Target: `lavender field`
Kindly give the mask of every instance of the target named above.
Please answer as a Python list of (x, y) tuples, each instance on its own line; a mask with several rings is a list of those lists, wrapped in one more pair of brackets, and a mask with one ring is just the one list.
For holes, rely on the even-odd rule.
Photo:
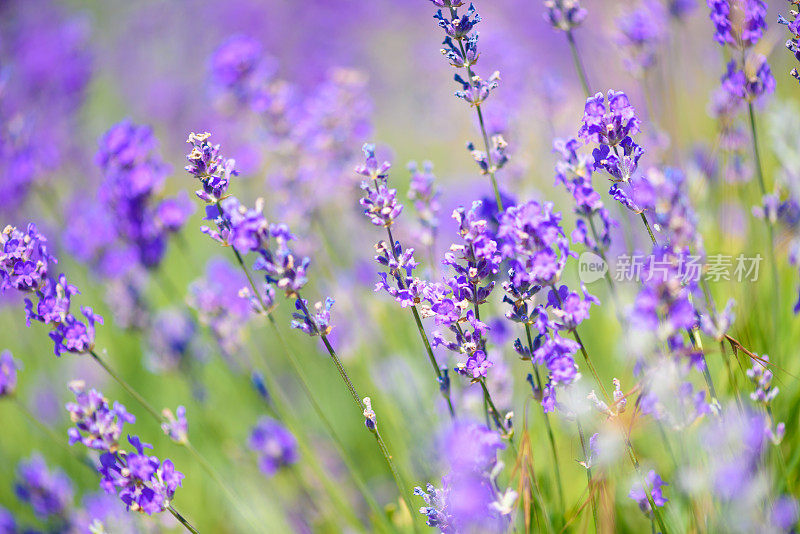
[(4, 0), (0, 13), (0, 534), (249, 533), (790, 533), (800, 525), (800, 4), (795, 0), (411, 0), (141, 0)]

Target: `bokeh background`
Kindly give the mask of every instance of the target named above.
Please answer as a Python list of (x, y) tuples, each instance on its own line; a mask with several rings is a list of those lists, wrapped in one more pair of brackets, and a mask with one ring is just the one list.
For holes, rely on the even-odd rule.
[[(477, 173), (465, 143), (480, 140), (472, 111), (453, 95), (452, 71), (439, 52), (442, 34), (432, 17), (435, 7), (427, 0), (349, 0), (116, 1), (5, 1), (0, 4), (0, 103), (3, 135), (16, 143), (0, 163), (0, 223), (21, 225), (33, 220), (50, 239), (62, 269), (83, 292), (79, 299), (106, 318), (96, 345), (119, 372), (156, 407), (187, 406), (192, 444), (207, 457), (267, 532), (343, 530), (334, 504), (304, 462), (270, 477), (260, 472), (247, 442), (251, 427), (271, 408), (250, 381), (253, 368), (276, 376), (314, 452), (361, 515), (370, 516), (336, 451), (304, 397), (272, 333), (259, 317), (241, 319), (243, 343), (226, 358), (190, 309), (192, 283), (205, 276), (209, 260), (228, 261), (226, 253), (200, 232), (201, 205), (169, 246), (160, 268), (147, 272), (106, 265), (82, 247), (106, 230), (110, 214), (94, 214), (104, 176), (94, 161), (98, 137), (123, 118), (152, 127), (159, 144), (156, 152), (171, 169), (160, 194), (192, 193), (197, 183), (184, 172), (187, 133), (209, 131), (241, 172), (231, 189), (249, 204), (263, 196), (268, 219), (291, 224), (300, 249), (313, 256), (309, 294), (334, 297), (332, 340), (363, 394), (370, 395), (403, 477), (413, 486), (441, 478), (443, 451), (437, 448), (437, 430), (447, 418), (410, 316), (372, 288), (376, 280), (373, 244), (383, 236), (360, 215), (357, 165), (364, 141), (377, 143), (379, 157), (393, 162), (391, 181), (406, 198), (409, 161), (431, 161), (442, 193), (441, 226), (435, 246), (439, 257), (456, 238), (450, 211), (491, 194), (487, 179)], [(680, 21), (669, 18), (656, 51), (657, 65), (644, 80), (626, 71), (615, 21), (633, 9), (630, 2), (584, 1), (590, 16), (576, 35), (593, 90), (625, 90), (644, 119), (642, 144), (649, 148), (643, 164), (668, 162), (686, 171), (708, 253), (765, 255), (763, 226), (749, 211), (759, 200), (749, 152), (738, 161), (720, 150), (718, 121), (709, 113), (709, 103), (723, 71), (724, 53), (712, 40), (713, 31), (704, 2)], [(548, 199), (565, 212), (565, 228), (572, 228), (571, 199), (554, 184), (552, 138), (576, 135), (585, 101), (564, 37), (544, 20), (542, 2), (527, 0), (480, 1), (481, 75), (499, 70), (502, 82), (485, 106), (490, 132), (504, 132), (512, 160), (498, 176), (502, 191), (515, 199)], [(0, 349), (9, 349), (21, 364), (18, 400), (66, 442), (68, 381), (81, 378), (140, 416), (132, 428), (187, 475), (174, 503), (204, 532), (246, 532), (251, 528), (232, 511), (221, 490), (183, 449), (162, 435), (136, 404), (87, 357), (68, 354), (56, 359), (43, 326), (26, 327), (21, 299), (9, 293), (0, 300)], [(800, 363), (796, 357), (800, 327), (790, 308), (796, 297), (797, 273), (785, 260), (792, 235), (779, 234), (780, 303), (762, 285), (721, 281), (711, 285), (719, 303), (735, 297), (739, 305), (733, 335), (757, 353), (779, 354), (777, 421), (786, 421), (785, 456), (796, 474)], [(274, 312), (286, 339), (310, 378), (313, 389), (374, 498), (407, 527), (409, 521), (383, 463), (330, 362), (316, 341), (290, 331), (288, 305)], [(262, 60), (282, 97), (305, 118), (282, 137), (222, 96), (210, 77), (212, 53), (231, 36), (246, 36), (260, 43)], [(792, 183), (800, 160), (798, 82), (789, 76), (792, 58), (783, 47), (785, 28), (774, 22), (784, 3), (773, 1), (761, 52), (768, 56), (778, 89), (758, 113), (767, 180)], [(35, 516), (14, 497), (15, 465), (36, 450), (73, 480), (75, 506), (90, 505), (98, 479), (26, 417), (14, 402), (0, 402), (0, 503), (25, 524), (38, 525)], [(500, 409), (514, 409), (518, 427), (528, 420), (537, 470), (546, 471), (549, 459), (540, 410), (530, 399), (526, 363), (519, 361), (509, 342), (515, 336), (498, 319), (490, 335), (495, 363), (490, 379)], [(632, 367), (625, 355), (625, 333), (608, 307), (595, 308), (583, 331), (602, 378), (632, 383)], [(558, 425), (562, 467), (569, 502), (578, 501), (586, 483), (572, 426)], [(639, 533), (650, 526), (627, 495), (627, 478), (611, 488), (618, 530)], [(179, 531), (172, 517), (133, 517), (108, 504), (118, 515), (107, 531)], [(648, 240), (635, 218), (610, 201), (606, 202), (621, 224), (614, 232), (615, 242), (644, 249)], [(481, 416), (480, 390), (453, 377), (457, 404)], [(637, 442), (646, 457), (663, 455), (658, 442), (644, 431)], [(713, 347), (709, 357), (712, 376), (726, 389), (726, 372)], [(406, 223), (397, 229), (398, 238), (414, 243), (414, 221), (408, 201)], [(589, 288), (605, 303), (608, 289), (599, 281)], [(622, 287), (621, 302), (630, 304), (636, 287)], [(139, 309), (130, 302), (131, 286), (143, 298)], [(282, 138), (298, 140), (299, 150), (286, 150)], [(233, 295), (243, 283), (235, 278), (228, 284)], [(552, 483), (542, 476), (543, 491), (552, 493)], [(493, 320), (502, 318), (498, 296)], [(176, 349), (175, 338), (192, 340)]]

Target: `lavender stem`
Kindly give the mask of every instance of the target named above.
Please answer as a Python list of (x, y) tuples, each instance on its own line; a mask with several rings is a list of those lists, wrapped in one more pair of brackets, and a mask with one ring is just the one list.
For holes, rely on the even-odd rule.
[(569, 44), (574, 65), (580, 79), (582, 87), (587, 98), (592, 96), (585, 69), (576, 44), (572, 30), (570, 29), (565, 32)]
[(188, 520), (181, 515), (172, 505), (169, 505), (167, 509), (186, 529), (193, 534), (199, 534), (197, 530), (190, 524)]

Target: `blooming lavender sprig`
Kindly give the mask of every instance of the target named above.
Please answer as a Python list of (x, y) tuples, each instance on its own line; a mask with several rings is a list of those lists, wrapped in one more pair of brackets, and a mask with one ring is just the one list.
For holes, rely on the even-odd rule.
[[(594, 251), (602, 256), (611, 243), (610, 229), (618, 224), (605, 207), (599, 195), (592, 185), (592, 176), (594, 169), (592, 161), (584, 155), (577, 153), (582, 144), (576, 139), (572, 138), (566, 140), (557, 138), (554, 142), (554, 152), (559, 154), (560, 158), (556, 165), (555, 184), (562, 184), (573, 197), (575, 201), (574, 211), (578, 216), (575, 229), (571, 235), (572, 241), (583, 244), (589, 249)], [(601, 227), (597, 230), (595, 217), (599, 220)]]
[(66, 282), (66, 277), (62, 274), (55, 278), (48, 277), (49, 264), (57, 264), (57, 259), (46, 251), (46, 238), (37, 231), (35, 225), (29, 224), (24, 234), (14, 227), (7, 226), (0, 236), (4, 251), (0, 256), (0, 293), (12, 288), (24, 293), (36, 295), (38, 301), (35, 306), (30, 298), (25, 298), (25, 307), (28, 326), (32, 320), (51, 325), (52, 329), (49, 335), (54, 343), (54, 354), (59, 357), (63, 352), (86, 353), (93, 349), (95, 337), (95, 323), (103, 324), (103, 318), (93, 312), (92, 308), (84, 306), (80, 310), (87, 321), (83, 322), (70, 312), (71, 297), (79, 293), (78, 288)]
[(14, 359), (10, 351), (6, 350), (0, 352), (0, 398), (7, 397), (13, 395), (15, 391), (17, 382), (17, 373), (18, 365)]
[(768, 369), (769, 361), (769, 355), (763, 355), (758, 359), (754, 359), (752, 367), (746, 371), (746, 375), (754, 387), (754, 391), (749, 395), (752, 401), (762, 406), (766, 410), (769, 419), (768, 426), (765, 431), (774, 444), (779, 444), (782, 440), (785, 433), (785, 423), (781, 422), (776, 424), (773, 418), (772, 407), (772, 403), (779, 392), (779, 388), (772, 385), (773, 373)]
[(220, 144), (212, 145), (208, 140), (211, 134), (207, 132), (200, 134), (191, 132), (186, 142), (192, 146), (192, 150), (187, 156), (189, 163), (185, 168), (187, 172), (195, 176), (201, 182), (202, 188), (196, 192), (198, 198), (208, 203), (215, 203), (222, 199), (228, 188), (231, 177), (238, 174), (235, 168), (235, 160), (224, 158), (220, 152)]
[(150, 515), (170, 509), (172, 500), (177, 489), (181, 484), (184, 475), (176, 470), (171, 460), (166, 459), (162, 462), (155, 456), (148, 456), (144, 450), (153, 448), (150, 444), (144, 443), (136, 436), (128, 436), (128, 441), (135, 451), (125, 451), (107, 452), (101, 455), (99, 471), (102, 477), (100, 485), (108, 493), (116, 493), (129, 510)]
[(75, 426), (68, 431), (70, 445), (80, 442), (88, 448), (103, 451), (117, 451), (125, 422), (132, 425), (135, 421), (135, 416), (127, 412), (126, 407), (116, 401), (112, 407), (107, 399), (98, 391), (94, 389), (87, 390), (85, 384), (81, 381), (74, 381), (69, 384), (69, 388), (75, 395), (75, 402), (71, 402), (66, 405), (66, 409), (69, 413), (71, 421)]
[(465, 2), (441, 2), (432, 0), (435, 5), (447, 9), (445, 14), (440, 8), (434, 16), (446, 35), (441, 52), (455, 69), (465, 69), (466, 79), (457, 73), (453, 78), (462, 88), (455, 92), (455, 96), (469, 103), (471, 107), (475, 107), (484, 143), (484, 151), (477, 151), (470, 142), (468, 148), (481, 169), (481, 173), (490, 176), (498, 209), (502, 211), (503, 205), (495, 174), (507, 162), (506, 151), (507, 144), (501, 136), (495, 136), (490, 140), (483, 117), (482, 105), (498, 85), (500, 78), (499, 72), (495, 71), (485, 80), (472, 71), (479, 58), (478, 43), (479, 34), (474, 27), (482, 20), (472, 2), (465, 13), (459, 14), (458, 10)]
[(421, 227), (417, 233), (419, 242), (430, 250), (431, 256), (434, 254), (436, 237), (438, 233), (441, 189), (435, 185), (436, 178), (433, 173), (433, 166), (431, 162), (425, 161), (421, 168), (414, 162), (409, 163), (408, 168), (411, 175), (408, 197), (413, 203)]
[(152, 268), (158, 266), (164, 257), (168, 236), (181, 228), (193, 211), (193, 206), (183, 197), (157, 199), (169, 170), (156, 153), (157, 141), (150, 127), (135, 124), (128, 120), (124, 120), (109, 129), (99, 140), (96, 161), (103, 172), (104, 180), (98, 194), (104, 206), (113, 216), (111, 220), (118, 238), (133, 247), (143, 267)]
[(93, 389), (86, 392), (84, 383), (74, 382), (69, 385), (76, 396), (76, 403), (68, 403), (66, 407), (75, 426), (69, 430), (70, 443), (82, 442), (88, 448), (103, 451), (98, 469), (102, 477), (100, 485), (108, 493), (117, 495), (130, 510), (152, 515), (169, 509), (176, 489), (181, 485), (183, 474), (175, 470), (173, 463), (167, 459), (162, 463), (157, 457), (145, 455), (145, 450), (153, 447), (141, 442), (138, 437), (128, 435), (128, 441), (135, 451), (127, 451), (121, 448), (119, 442), (124, 423), (134, 423), (135, 417), (127, 412), (123, 406), (116, 402), (112, 409), (101, 393)]
[(375, 155), (375, 146), (370, 144), (364, 144), (363, 149), (366, 161), (364, 165), (356, 168), (356, 173), (365, 177), (360, 186), (366, 195), (359, 201), (364, 210), (364, 214), (368, 216), (374, 225), (389, 228), (402, 211), (403, 205), (396, 202), (397, 190), (388, 188), (387, 177), (390, 166), (387, 161), (379, 165)]
[[(778, 23), (786, 25), (791, 36), (785, 43), (786, 48), (792, 53), (796, 61), (800, 62), (800, 19), (798, 16), (797, 2), (793, 0), (788, 0), (789, 5), (788, 18), (780, 14), (778, 16)], [(800, 81), (800, 74), (795, 66), (790, 72), (791, 76)]]
[(767, 4), (762, 0), (707, 0), (707, 4), (710, 10), (710, 17), (715, 29), (715, 40), (721, 45), (740, 49), (752, 47), (762, 36), (767, 27), (765, 18), (767, 13)]

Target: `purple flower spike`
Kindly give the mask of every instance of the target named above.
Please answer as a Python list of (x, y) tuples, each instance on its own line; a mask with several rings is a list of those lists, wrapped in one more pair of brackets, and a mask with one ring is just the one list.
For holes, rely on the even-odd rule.
[(189, 163), (185, 168), (187, 172), (199, 179), (202, 185), (202, 189), (196, 192), (198, 197), (208, 203), (216, 203), (223, 197), (228, 188), (231, 177), (238, 174), (235, 168), (235, 160), (224, 158), (220, 152), (220, 145), (211, 145), (208, 140), (211, 134), (207, 132), (202, 134), (191, 133), (186, 142), (192, 146), (192, 150), (187, 156)]
[(116, 403), (111, 407), (107, 399), (98, 391), (94, 389), (86, 390), (84, 382), (79, 381), (70, 382), (69, 388), (76, 396), (75, 402), (67, 403), (66, 408), (75, 427), (68, 430), (70, 445), (80, 442), (89, 448), (104, 451), (117, 451), (118, 443), (125, 423), (131, 424), (135, 422), (135, 418), (132, 414), (128, 413), (123, 405)]
[(0, 233), (0, 293), (10, 288), (22, 291), (33, 291), (43, 285), (47, 276), (49, 264), (54, 264), (58, 261), (47, 252), (47, 239), (39, 233), (35, 224), (30, 223), (24, 232), (20, 231), (15, 227), (7, 226)]
[[(639, 132), (641, 122), (637, 117), (634, 109), (625, 93), (609, 90), (605, 98), (601, 92), (587, 99), (585, 106), (582, 125), (579, 131), (579, 137), (586, 143), (590, 142), (612, 146), (618, 145), (627, 137), (635, 135)], [(606, 107), (606, 98), (608, 103)]]
[(569, 31), (581, 25), (587, 15), (587, 10), (581, 7), (579, 0), (544, 0), (545, 13), (544, 17), (554, 28), (564, 31)]
[(762, 0), (707, 0), (707, 4), (710, 10), (710, 18), (715, 28), (715, 39), (719, 44), (731, 46), (735, 48), (747, 48), (752, 46), (762, 37), (767, 25), (766, 24), (767, 4)]
[(101, 486), (107, 493), (116, 493), (129, 510), (140, 512), (150, 515), (164, 511), (169, 507), (177, 489), (181, 484), (184, 475), (176, 470), (173, 463), (168, 459), (161, 462), (157, 457), (145, 455), (145, 450), (153, 447), (140, 441), (138, 437), (129, 435), (127, 439), (136, 452), (108, 452), (101, 455), (99, 471), (102, 477)]
[(161, 425), (163, 430), (168, 437), (178, 443), (188, 443), (188, 422), (186, 418), (186, 410), (184, 406), (178, 406), (174, 415), (169, 409), (163, 409), (163, 414), (167, 421)]

